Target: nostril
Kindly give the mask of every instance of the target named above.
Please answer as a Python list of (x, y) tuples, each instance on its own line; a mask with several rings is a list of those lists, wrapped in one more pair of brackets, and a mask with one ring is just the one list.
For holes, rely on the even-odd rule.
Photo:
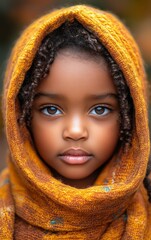
[(77, 132), (76, 130), (76, 132), (72, 132), (68, 130), (65, 130), (63, 134), (64, 139), (71, 139), (76, 141), (82, 139), (86, 139), (88, 135), (86, 132), (86, 131), (81, 132)]
[(66, 127), (63, 132), (63, 137), (66, 139), (72, 139), (76, 141), (80, 139), (86, 139), (88, 136), (88, 131), (86, 125), (83, 124), (84, 122), (81, 118), (76, 116), (77, 117), (73, 117), (70, 122), (68, 122)]

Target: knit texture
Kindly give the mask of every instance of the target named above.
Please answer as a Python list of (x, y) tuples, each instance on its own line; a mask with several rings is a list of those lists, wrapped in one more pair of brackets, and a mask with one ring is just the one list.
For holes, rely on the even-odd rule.
[[(9, 146), (8, 168), (1, 173), (0, 180), (0, 239), (8, 240), (12, 239), (23, 240), (21, 239), (38, 240), (57, 239), (61, 240), (65, 239), (78, 240), (90, 239), (115, 240), (123, 239), (133, 240), (144, 239), (148, 240), (151, 239), (151, 210), (146, 191), (143, 186), (143, 181), (146, 171), (150, 147), (149, 138), (148, 122), (145, 91), (146, 83), (144, 71), (138, 47), (129, 32), (117, 18), (112, 14), (83, 5), (75, 6), (58, 10), (44, 16), (33, 23), (24, 31), (13, 49), (6, 72), (4, 86), (3, 109), (7, 138)], [(19, 114), (19, 106), (17, 96), (26, 74), (32, 63), (34, 57), (43, 38), (66, 21), (72, 21), (75, 19), (89, 30), (93, 32), (101, 41), (121, 68), (128, 84), (134, 104), (135, 110), (135, 125), (131, 148), (119, 158), (108, 164), (96, 181), (94, 186), (84, 189), (78, 189), (68, 186), (53, 178), (49, 169), (41, 160), (34, 149), (30, 135), (25, 126), (20, 127), (17, 121)]]

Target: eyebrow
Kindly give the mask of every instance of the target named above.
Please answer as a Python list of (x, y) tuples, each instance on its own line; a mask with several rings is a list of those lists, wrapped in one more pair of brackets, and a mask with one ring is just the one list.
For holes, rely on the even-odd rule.
[(118, 99), (118, 95), (115, 93), (103, 93), (105, 94), (100, 94), (96, 95), (98, 94), (93, 94), (89, 97), (87, 98), (90, 99), (88, 98), (96, 100), (94, 99), (98, 100), (96, 99), (102, 99), (100, 100), (107, 98), (113, 98), (117, 100)]
[(34, 98), (37, 98), (35, 99), (42, 97), (47, 97), (53, 99), (64, 99), (64, 96), (58, 94), (52, 93), (50, 93), (40, 92), (36, 94)]
[[(102, 94), (93, 94), (88, 97), (88, 99), (95, 99), (93, 100), (97, 99), (95, 100), (99, 99), (112, 98), (113, 98), (117, 100), (118, 98), (117, 94), (115, 93), (106, 93)], [(47, 97), (53, 99), (64, 99), (66, 98), (62, 95), (53, 93), (51, 93), (40, 92), (36, 94), (34, 98), (34, 99), (37, 98), (35, 99), (42, 97)]]

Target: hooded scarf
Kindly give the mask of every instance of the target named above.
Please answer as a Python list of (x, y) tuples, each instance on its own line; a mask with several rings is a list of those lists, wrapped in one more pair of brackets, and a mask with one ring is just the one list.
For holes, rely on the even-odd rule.
[[(4, 118), (9, 149), (8, 162), (8, 168), (1, 173), (0, 180), (0, 239), (10, 240), (11, 239), (27, 239), (31, 240), (54, 239), (94, 239), (110, 240), (127, 239), (144, 239), (148, 240), (151, 239), (151, 220), (150, 205), (148, 201), (146, 189), (143, 186), (143, 180), (145, 176), (149, 154), (149, 138), (148, 121), (145, 90), (146, 84), (143, 66), (138, 47), (129, 32), (115, 16), (109, 13), (84, 5), (79, 5), (54, 11), (42, 17), (30, 25), (22, 34), (12, 51), (8, 64), (6, 72), (4, 85), (3, 106)], [(131, 148), (112, 163), (107, 165), (103, 170), (93, 186), (85, 189), (78, 189), (64, 184), (53, 177), (49, 169), (41, 160), (35, 150), (28, 131), (25, 126), (20, 126), (17, 120), (20, 113), (17, 96), (26, 74), (30, 67), (34, 57), (44, 37), (49, 33), (56, 29), (66, 21), (72, 21), (76, 19), (86, 28), (96, 35), (108, 50), (123, 72), (133, 100), (135, 111), (135, 123)]]

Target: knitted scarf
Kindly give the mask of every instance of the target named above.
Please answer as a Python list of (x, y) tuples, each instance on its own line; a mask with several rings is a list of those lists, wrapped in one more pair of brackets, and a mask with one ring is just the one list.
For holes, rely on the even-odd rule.
[[(148, 240), (151, 239), (151, 210), (146, 191), (143, 186), (143, 180), (145, 176), (149, 152), (149, 139), (148, 122), (145, 91), (146, 83), (142, 62), (137, 46), (129, 32), (115, 16), (107, 12), (101, 11), (85, 5), (80, 5), (61, 9), (53, 12), (42, 17), (29, 26), (23, 33), (13, 49), (8, 65), (5, 76), (3, 106), (4, 118), (6, 129), (6, 133), (9, 147), (8, 168), (3, 171), (0, 176), (0, 239), (10, 240), (11, 239), (27, 239), (31, 240), (54, 239), (94, 239), (110, 240), (127, 239), (144, 239)], [(40, 45), (43, 38), (66, 21), (72, 21), (75, 19), (85, 27), (96, 35), (101, 41), (121, 68), (131, 92), (135, 109), (135, 124), (131, 148), (117, 159), (107, 165), (103, 170), (93, 186), (85, 189), (78, 189), (64, 184), (52, 176), (50, 171), (46, 165), (42, 162), (34, 149), (30, 135), (25, 126), (20, 126), (17, 120), (20, 113), (17, 96), (26, 74)]]

